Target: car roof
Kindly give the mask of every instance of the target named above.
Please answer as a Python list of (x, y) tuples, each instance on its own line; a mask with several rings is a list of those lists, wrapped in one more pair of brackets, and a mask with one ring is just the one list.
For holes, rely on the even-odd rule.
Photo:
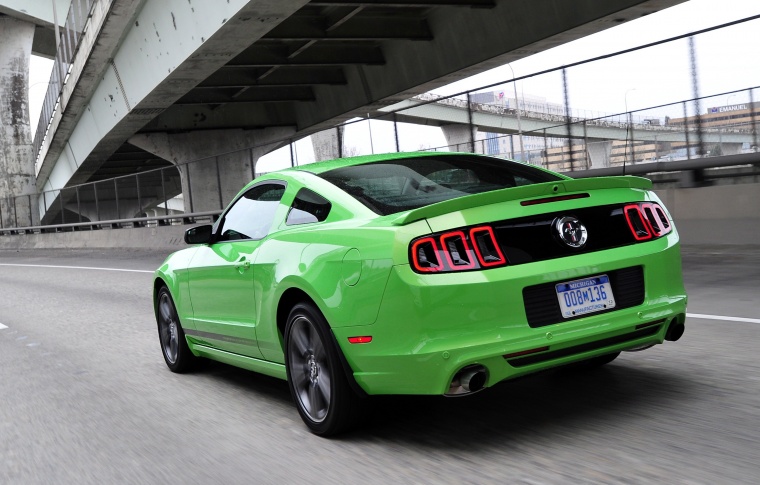
[(308, 172), (314, 174), (320, 174), (334, 169), (377, 162), (425, 157), (436, 156), (460, 156), (464, 155), (471, 156), (478, 156), (471, 153), (449, 152), (438, 152), (426, 151), (424, 152), (404, 152), (367, 155), (323, 161), (301, 166), (285, 169), (284, 172), (291, 171), (299, 171)]

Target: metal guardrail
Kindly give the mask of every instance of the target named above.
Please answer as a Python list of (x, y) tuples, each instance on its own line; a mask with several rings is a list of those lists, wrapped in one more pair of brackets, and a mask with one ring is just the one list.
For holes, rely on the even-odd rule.
[(676, 161), (643, 163), (639, 164), (574, 171), (563, 174), (575, 178), (627, 175), (644, 175), (658, 173), (667, 173), (700, 170), (713, 168), (732, 167), (760, 164), (760, 152), (715, 157)]
[(163, 226), (179, 224), (191, 224), (208, 221), (214, 222), (222, 212), (221, 210), (194, 213), (123, 219), (80, 223), (60, 224), (25, 227), (19, 227), (0, 229), (0, 235), (17, 235), (85, 231), (108, 229)]

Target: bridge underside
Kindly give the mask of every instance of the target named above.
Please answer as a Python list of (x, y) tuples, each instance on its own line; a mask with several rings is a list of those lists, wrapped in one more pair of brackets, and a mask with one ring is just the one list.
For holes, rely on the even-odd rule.
[[(155, 154), (166, 150), (133, 150), (128, 141), (136, 135), (164, 134), (168, 137), (204, 131), (224, 138), (224, 131), (277, 129), (299, 138), (357, 116), (363, 116), (423, 92), (674, 5), (684, 0), (577, 0), (419, 0), (414, 2), (329, 0), (234, 1), (214, 10), (179, 0), (146, 0), (135, 13), (124, 39), (101, 70), (100, 80), (88, 102), (75, 112), (64, 113), (61, 126), (45, 146), (38, 179), (39, 188), (57, 189), (104, 178), (109, 174), (126, 174), (167, 164)], [(56, 211), (56, 201), (44, 203), (44, 210)], [(271, 137), (265, 140), (271, 150), (285, 143), (273, 144)]]

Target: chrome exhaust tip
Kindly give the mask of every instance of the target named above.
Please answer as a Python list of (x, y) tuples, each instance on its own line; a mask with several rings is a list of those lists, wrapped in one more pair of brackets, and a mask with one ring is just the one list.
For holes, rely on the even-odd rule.
[(463, 368), (456, 373), (450, 385), (449, 390), (444, 394), (447, 396), (458, 396), (477, 392), (485, 388), (488, 376), (487, 369), (481, 365), (471, 365)]

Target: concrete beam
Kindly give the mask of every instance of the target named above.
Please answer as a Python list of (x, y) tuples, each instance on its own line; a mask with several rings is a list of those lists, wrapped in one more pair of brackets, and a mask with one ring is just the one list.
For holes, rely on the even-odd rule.
[(684, 0), (576, 0), (571, 2), (564, 0), (512, 0), (495, 2), (495, 8), (469, 9), (466, 15), (451, 15), (451, 11), (433, 10), (426, 19), (429, 31), (433, 33), (432, 40), (424, 42), (389, 42), (384, 44), (384, 55), (387, 61), (384, 66), (350, 66), (345, 69), (347, 80), (346, 86), (319, 86), (314, 89), (319, 103), (298, 105), (299, 130), (316, 131), (401, 101), (475, 74), (485, 71), (677, 4)]
[[(54, 58), (56, 49), (55, 34), (55, 24), (54, 20), (57, 16), (59, 27), (64, 26), (72, 0), (39, 0), (35, 1), (25, 0), (0, 0), (0, 14), (36, 25), (32, 45), (32, 53), (38, 55), (49, 58)], [(54, 6), (56, 11), (54, 16)]]
[[(64, 109), (63, 122), (53, 128), (52, 140), (39, 172), (39, 178), (49, 190), (86, 182), (112, 153), (136, 132), (202, 81), (305, 4), (308, 0), (258, 0), (230, 0), (226, 2), (189, 2), (185, 0), (114, 0), (99, 37), (108, 40), (124, 39), (120, 43), (114, 42), (110, 50), (99, 47), (73, 71), (88, 69), (93, 76), (102, 70), (85, 89), (76, 90), (81, 93), (80, 109)], [(139, 6), (137, 15), (125, 22), (127, 15), (114, 16), (114, 8), (119, 6), (129, 10)], [(88, 92), (92, 97), (84, 103)]]

